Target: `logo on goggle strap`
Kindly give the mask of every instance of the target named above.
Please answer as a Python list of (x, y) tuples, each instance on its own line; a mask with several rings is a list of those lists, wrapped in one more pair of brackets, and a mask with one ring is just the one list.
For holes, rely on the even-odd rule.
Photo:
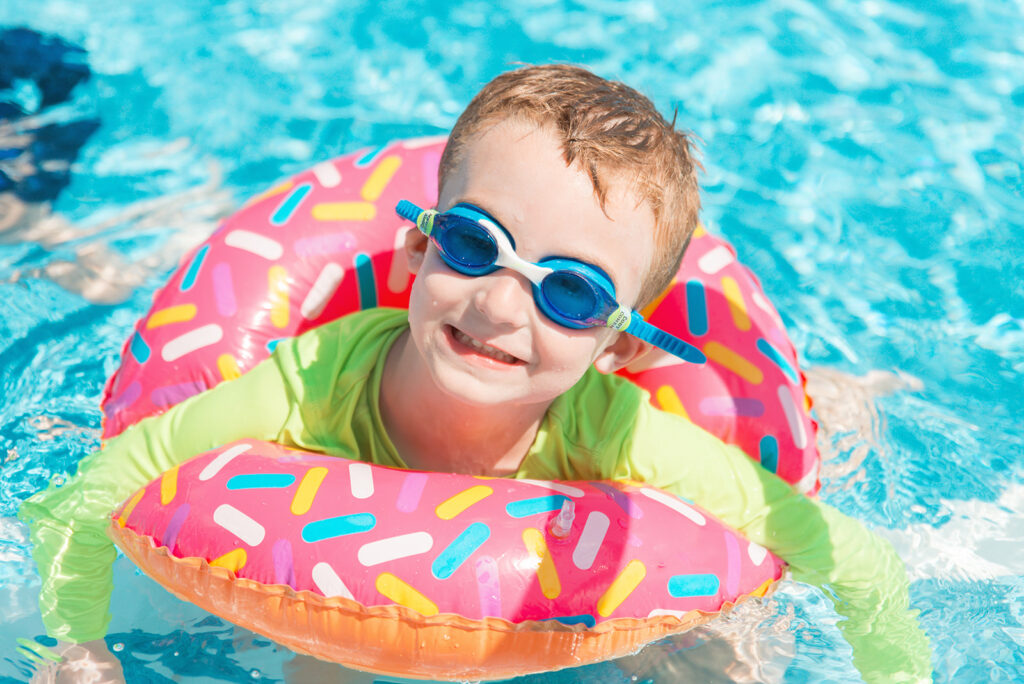
[(629, 324), (631, 316), (631, 312), (620, 305), (609, 317), (606, 326), (618, 331), (625, 331)]
[(424, 210), (416, 220), (416, 224), (419, 230), (425, 235), (429, 237), (433, 229), (435, 219), (439, 213), (435, 210)]

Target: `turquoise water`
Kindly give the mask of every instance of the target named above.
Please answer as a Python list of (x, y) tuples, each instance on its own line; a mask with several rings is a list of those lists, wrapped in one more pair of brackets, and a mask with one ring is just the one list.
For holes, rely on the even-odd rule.
[[(0, 5), (0, 26), (25, 26), (84, 47), (92, 77), (47, 114), (56, 121), (98, 119), (50, 213), (35, 203), (31, 221), (0, 236), (0, 682), (27, 680), (31, 669), (14, 640), (43, 634), (34, 599), (38, 581), (16, 513), (19, 503), (98, 445), (101, 383), (116, 366), (120, 346), (181, 251), (201, 238), (232, 206), (281, 177), (327, 157), (392, 138), (443, 133), (482, 83), (516, 62), (574, 61), (639, 88), (704, 141), (704, 222), (734, 243), (781, 311), (807, 369), (826, 434), (823, 498), (890, 537), (911, 569), (911, 599), (932, 641), (938, 681), (1024, 681), (1024, 433), (1019, 424), (1024, 386), (1024, 125), (1024, 7), (1011, 1), (945, 3), (673, 2), (519, 2), (501, 9), (484, 3), (183, 1), (172, 6), (87, 0), (15, 0)], [(710, 663), (710, 680), (740, 679), (715, 654), (730, 634), (753, 653), (754, 678), (772, 681), (858, 681), (831, 611), (820, 591), (790, 583), (760, 607), (750, 607), (713, 632), (663, 642), (632, 659), (527, 679), (530, 683), (681, 681), (688, 662)], [(115, 615), (109, 640), (132, 681), (280, 681), (290, 654), (171, 597), (121, 559), (116, 567)], [(21, 82), (17, 95), (32, 108), (33, 86)]]

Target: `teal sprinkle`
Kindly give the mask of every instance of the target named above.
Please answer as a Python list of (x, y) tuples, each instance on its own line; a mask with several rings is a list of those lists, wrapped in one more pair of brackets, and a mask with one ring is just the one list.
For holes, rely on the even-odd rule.
[(196, 281), (200, 272), (202, 266), (210, 247), (207, 243), (200, 249), (192, 260), (179, 287), (180, 292), (185, 292), (192, 288)]
[(358, 253), (355, 257), (354, 262), (356, 270), (360, 304), (360, 309), (368, 309), (377, 307), (377, 294), (373, 267), (371, 257), (364, 253)]

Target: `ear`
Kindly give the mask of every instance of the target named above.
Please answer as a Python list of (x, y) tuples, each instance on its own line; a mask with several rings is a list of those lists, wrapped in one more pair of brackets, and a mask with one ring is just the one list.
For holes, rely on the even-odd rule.
[(618, 333), (615, 338), (603, 351), (599, 353), (593, 364), (598, 371), (604, 374), (613, 373), (635, 361), (649, 352), (653, 347), (649, 343), (645, 342), (634, 336), (623, 333)]
[(426, 252), (430, 240), (417, 228), (413, 227), (406, 232), (404, 240), (404, 250), (407, 261), (409, 272), (413, 274), (417, 273), (422, 265)]

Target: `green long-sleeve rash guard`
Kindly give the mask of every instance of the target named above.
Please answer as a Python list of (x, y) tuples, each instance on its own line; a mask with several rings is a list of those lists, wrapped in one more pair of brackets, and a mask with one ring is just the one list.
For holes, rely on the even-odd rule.
[[(272, 357), (241, 377), (191, 398), (159, 416), (143, 420), (82, 461), (76, 475), (62, 487), (51, 486), (25, 503), (20, 516), (31, 525), (34, 554), (42, 580), (41, 615), (51, 637), (80, 643), (99, 638), (106, 633), (115, 551), (105, 532), (111, 511), (123, 500), (164, 471), (200, 453), (240, 438), (255, 438), (389, 466), (406, 467), (382, 426), (378, 397), (386, 352), (408, 325), (407, 311), (376, 309), (351, 315), (279, 344)], [(803, 496), (742, 453), (686, 420), (652, 408), (644, 391), (619, 377), (602, 375), (591, 369), (572, 389), (553, 402), (531, 447), (514, 478), (570, 480), (630, 479), (647, 482), (695, 502), (752, 541), (765, 546), (790, 564), (793, 579), (831, 588), (838, 612), (847, 618), (839, 624), (854, 650), (854, 662), (868, 681), (919, 680), (928, 678), (930, 653), (926, 639), (909, 609), (905, 568), (889, 544), (828, 505)]]

